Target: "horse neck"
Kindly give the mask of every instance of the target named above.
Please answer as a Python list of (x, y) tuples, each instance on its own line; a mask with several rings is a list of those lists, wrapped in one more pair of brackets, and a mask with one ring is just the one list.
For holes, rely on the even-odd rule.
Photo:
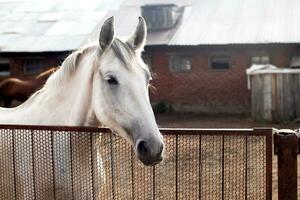
[[(46, 84), (44, 89), (32, 96), (29, 100), (19, 107), (11, 109), (1, 109), (0, 112), (0, 123), (21, 124), (48, 125), (71, 125), (75, 126), (92, 125), (94, 116), (91, 108), (92, 86), (92, 80), (93, 72), (92, 65), (88, 63), (84, 65), (84, 60), (82, 60), (71, 75), (65, 79), (57, 83), (57, 87), (53, 87)], [(55, 73), (62, 73), (60, 70)], [(5, 120), (1, 116), (6, 116)]]

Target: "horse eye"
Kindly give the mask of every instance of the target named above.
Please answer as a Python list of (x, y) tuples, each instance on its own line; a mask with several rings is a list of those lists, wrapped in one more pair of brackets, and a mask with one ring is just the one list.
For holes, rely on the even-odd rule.
[(110, 77), (107, 79), (108, 84), (113, 85), (118, 85), (118, 81), (117, 81), (116, 77), (112, 76), (108, 76)]

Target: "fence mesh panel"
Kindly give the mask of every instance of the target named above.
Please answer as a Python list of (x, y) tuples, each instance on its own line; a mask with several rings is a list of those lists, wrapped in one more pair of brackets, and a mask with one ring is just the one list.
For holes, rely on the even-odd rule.
[(14, 155), (14, 151), (15, 151), (13, 142), (14, 140), (13, 130), (4, 129), (1, 131), (0, 140), (0, 192), (0, 199), (15, 199), (15, 194), (16, 196), (15, 189), (14, 168), (15, 168), (14, 161), (14, 157), (11, 155)]
[(222, 168), (223, 157), (222, 152), (222, 143), (223, 137), (217, 136), (202, 136), (201, 139), (201, 162), (200, 160), (201, 165), (200, 180), (201, 180), (200, 187), (201, 185), (200, 195), (201, 199), (222, 199), (222, 175), (223, 177)]
[(273, 148), (267, 145), (268, 134), (261, 134), (256, 135), (254, 131), (240, 132), (236, 131), (226, 132), (220, 130), (214, 131), (164, 130), (164, 139), (166, 146), (163, 163), (152, 167), (145, 167), (137, 158), (131, 146), (124, 140), (104, 129), (94, 130), (86, 129), (48, 128), (38, 129), (37, 127), (29, 129), (12, 127), (0, 129), (0, 200), (46, 199), (85, 199), (89, 200), (96, 199), (192, 199), (212, 200), (217, 199), (268, 199), (272, 196), (266, 184), (270, 182), (267, 170), (268, 166), (267, 156), (272, 156), (267, 153), (268, 148)]
[[(297, 181), (297, 185), (298, 197), (300, 197), (300, 175), (299, 177), (300, 173), (300, 167), (297, 167), (297, 172), (298, 176)], [(300, 166), (300, 157), (298, 154), (297, 159), (297, 166)], [(278, 191), (278, 187), (277, 185), (277, 189)]]

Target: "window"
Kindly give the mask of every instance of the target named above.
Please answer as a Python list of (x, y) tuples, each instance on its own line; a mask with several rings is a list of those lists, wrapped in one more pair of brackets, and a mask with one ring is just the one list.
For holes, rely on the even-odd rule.
[(24, 74), (29, 75), (34, 75), (39, 73), (43, 71), (43, 68), (42, 61), (43, 60), (34, 58), (32, 59), (25, 59), (24, 62)]
[(10, 63), (8, 59), (4, 58), (0, 58), (0, 75), (1, 77), (10, 76)]
[(210, 59), (210, 65), (211, 69), (218, 70), (225, 70), (230, 69), (230, 57), (226, 55), (215, 55), (217, 56), (212, 56)]
[(252, 56), (251, 59), (251, 64), (269, 64), (270, 62), (270, 57), (266, 55), (263, 55), (259, 56)]
[(155, 4), (151, 5), (148, 5), (142, 6), (142, 15), (145, 19), (147, 23), (147, 27), (149, 31), (153, 31), (166, 29), (174, 27), (182, 15), (183, 11), (183, 7), (179, 7), (174, 4)]
[(186, 72), (191, 70), (192, 60), (193, 59), (189, 56), (173, 55), (172, 54), (169, 58), (169, 65), (170, 71), (175, 72)]

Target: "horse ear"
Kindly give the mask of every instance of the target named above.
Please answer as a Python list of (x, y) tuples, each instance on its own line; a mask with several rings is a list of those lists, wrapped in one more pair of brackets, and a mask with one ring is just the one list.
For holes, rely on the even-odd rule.
[(143, 17), (140, 16), (139, 19), (139, 21), (136, 29), (133, 35), (128, 41), (127, 43), (135, 50), (141, 49), (142, 50), (145, 44), (146, 39), (147, 35), (147, 28), (146, 23)]
[(99, 39), (99, 44), (101, 48), (103, 51), (109, 47), (113, 41), (114, 37), (114, 18), (113, 16), (109, 18), (104, 22), (104, 23), (101, 29)]

